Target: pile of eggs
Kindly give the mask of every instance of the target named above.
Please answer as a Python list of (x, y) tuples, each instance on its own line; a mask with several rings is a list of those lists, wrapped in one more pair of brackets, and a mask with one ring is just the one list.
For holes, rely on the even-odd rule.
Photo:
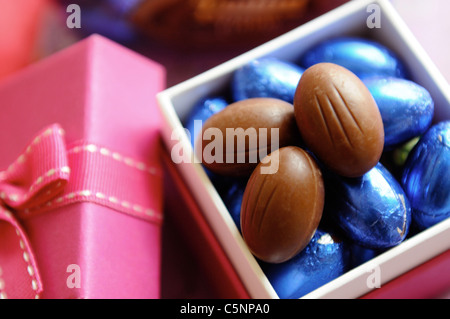
[[(402, 242), (406, 238), (443, 220), (450, 216), (450, 121), (433, 123), (434, 101), (425, 88), (409, 80), (407, 68), (394, 52), (374, 41), (355, 37), (340, 37), (324, 41), (311, 48), (295, 63), (269, 57), (253, 60), (234, 72), (228, 95), (206, 97), (195, 106), (185, 122), (198, 156), (202, 158), (203, 152), (214, 144), (215, 161), (203, 161), (203, 165), (227, 206), (249, 249), (257, 259), (280, 298), (298, 298), (380, 253)], [(225, 147), (227, 138), (238, 139), (238, 128), (245, 144), (231, 151)], [(219, 130), (223, 139), (206, 134), (209, 128)], [(257, 148), (250, 146), (252, 137), (247, 133), (254, 127)], [(194, 120), (203, 120), (202, 131), (194, 131)], [(400, 160), (395, 156), (402, 152), (408, 153), (407, 160)], [(252, 155), (262, 155), (254, 162)]]

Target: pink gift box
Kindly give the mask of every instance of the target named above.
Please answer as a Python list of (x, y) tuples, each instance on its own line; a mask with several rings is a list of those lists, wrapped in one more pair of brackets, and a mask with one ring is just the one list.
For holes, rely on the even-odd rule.
[[(165, 87), (165, 71), (160, 65), (132, 51), (99, 36), (94, 35), (31, 66), (4, 80), (0, 86), (0, 101), (2, 108), (0, 139), (1, 150), (0, 167), (4, 168), (14, 162), (34, 136), (46, 126), (57, 122), (64, 130), (66, 143), (82, 140), (98, 146), (94, 149), (112, 157), (125, 166), (134, 165), (137, 170), (151, 168), (147, 183), (116, 185), (131, 195), (145, 196), (156, 215), (162, 214), (162, 176), (159, 155), (159, 137), (160, 115), (156, 105), (155, 95)], [(150, 220), (119, 211), (97, 202), (80, 201), (52, 209), (20, 220), (34, 251), (43, 287), (40, 298), (160, 298), (161, 221), (157, 218)], [(142, 213), (143, 207), (122, 202), (124, 206)], [(76, 270), (78, 283), (72, 282)], [(9, 286), (2, 285), (6, 296)], [(96, 193), (98, 198), (105, 198), (103, 194)], [(3, 270), (2, 277), (9, 276)]]

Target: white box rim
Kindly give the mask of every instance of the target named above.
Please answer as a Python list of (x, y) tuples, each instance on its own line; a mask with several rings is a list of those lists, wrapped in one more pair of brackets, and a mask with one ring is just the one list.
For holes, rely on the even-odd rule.
[[(400, 33), (407, 46), (413, 53), (416, 59), (425, 69), (428, 74), (448, 105), (450, 104), (450, 92), (448, 84), (442, 75), (401, 19), (388, 0), (354, 0), (316, 19), (262, 45), (220, 65), (166, 90), (158, 94), (157, 98), (168, 128), (172, 129), (179, 128), (181, 124), (172, 104), (172, 99), (194, 89), (199, 89), (200, 85), (216, 79), (229, 73), (253, 59), (271, 53), (274, 48), (279, 48), (336, 20), (364, 9), (370, 4), (378, 4), (382, 9), (383, 13)], [(368, 275), (367, 269), (368, 265), (376, 265), (389, 268), (383, 272), (382, 284), (415, 267), (449, 248), (450, 242), (450, 220), (447, 220), (418, 234), (397, 246), (366, 263), (353, 269), (336, 279), (308, 294), (303, 298), (354, 298), (370, 292), (371, 288), (361, 289), (361, 283), (364, 283)], [(193, 165), (189, 168), (181, 168), (187, 178), (193, 177), (202, 183), (202, 187), (196, 192), (199, 199), (205, 191), (210, 197), (221, 217), (221, 223), (213, 220), (206, 214), (207, 219), (211, 224), (212, 228), (219, 232), (219, 240), (229, 239), (229, 236), (222, 236), (217, 228), (224, 223), (236, 241), (238, 245), (230, 245), (245, 250), (239, 257), (251, 258), (246, 266), (255, 271), (256, 277), (262, 282), (258, 283), (245, 277), (249, 269), (243, 270), (242, 262), (231, 256), (227, 243), (221, 242), (249, 292), (251, 297), (258, 298), (278, 298), (275, 292), (254, 259), (245, 247), (244, 243), (223, 203), (200, 165)], [(404, 263), (404, 267), (395, 267), (389, 270), (393, 262), (400, 263), (401, 259), (410, 258), (409, 253), (422, 249), (428, 250), (421, 257), (417, 257), (409, 264)], [(164, 136), (169, 145), (175, 143), (170, 141), (170, 131), (166, 130)], [(186, 136), (181, 136), (181, 143), (190, 147), (190, 143)], [(191, 186), (198, 187), (193, 180)], [(359, 283), (356, 287), (352, 283)]]

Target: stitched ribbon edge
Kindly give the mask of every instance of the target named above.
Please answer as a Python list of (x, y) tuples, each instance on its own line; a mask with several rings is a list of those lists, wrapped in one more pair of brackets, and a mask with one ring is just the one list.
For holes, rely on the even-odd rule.
[[(33, 212), (42, 212), (55, 209), (61, 206), (84, 201), (99, 204), (150, 221), (160, 223), (163, 217), (161, 206), (155, 209), (120, 199), (114, 196), (109, 196), (100, 192), (84, 189), (72, 192), (47, 201), (42, 205), (12, 212), (7, 208), (0, 205), (0, 221), (6, 221), (14, 227), (19, 238), (20, 248), (24, 251), (23, 258), (28, 263), (27, 270), (32, 279), (31, 287), (35, 294), (35, 298), (39, 298), (43, 288), (34, 254), (25, 232), (14, 215), (20, 218), (28, 216)], [(71, 171), (69, 166), (65, 165), (61, 167), (53, 167), (35, 179), (31, 184), (27, 192), (21, 197), (17, 194), (0, 191), (0, 200), (12, 209), (14, 205), (20, 206), (39, 192), (33, 193), (39, 185), (46, 185), (48, 177), (51, 181), (55, 181), (55, 173), (60, 180), (55, 185), (55, 196), (69, 178)], [(100, 154), (122, 163), (128, 167), (136, 169), (142, 172), (146, 172), (157, 177), (161, 178), (162, 174), (161, 169), (155, 167), (100, 146), (80, 140), (77, 145), (67, 150), (67, 154), (76, 153), (83, 151)], [(4, 183), (8, 174), (27, 161), (27, 156), (47, 137), (56, 135), (57, 140), (64, 137), (65, 131), (57, 124), (53, 124), (42, 131), (36, 136), (25, 150), (6, 170), (0, 172), (0, 183)], [(7, 298), (0, 266), (0, 298)], [(50, 195), (51, 189), (46, 192), (46, 196)]]
[[(18, 244), (22, 252), (22, 256), (23, 260), (27, 266), (26, 272), (27, 272), (30, 278), (30, 283), (29, 288), (31, 288), (35, 299), (39, 299), (41, 294), (43, 290), (43, 286), (38, 269), (36, 260), (33, 253), (31, 245), (26, 234), (18, 222), (14, 217), (12, 212), (0, 206), (0, 221), (4, 221), (10, 224), (15, 230), (16, 234), (18, 237)], [(6, 291), (7, 287), (6, 288), (5, 282), (2, 278), (2, 272), (0, 266), (0, 299), (7, 299), (8, 295)]]
[[(28, 218), (33, 215), (42, 213), (67, 205), (82, 202), (90, 202), (111, 208), (119, 212), (128, 214), (132, 216), (156, 223), (161, 223), (163, 219), (162, 211), (162, 207), (154, 207), (147, 205), (116, 195), (112, 195), (101, 190), (89, 187), (76, 189), (55, 196), (41, 205), (35, 207), (27, 208), (15, 213), (21, 218)], [(124, 169), (133, 170), (139, 174), (147, 174), (149, 179), (153, 177), (159, 179), (163, 178), (161, 169), (130, 157), (122, 155), (122, 154), (86, 141), (81, 140), (73, 143), (71, 147), (67, 150), (67, 155), (78, 156), (87, 155), (104, 157), (107, 161), (119, 163)], [(73, 174), (73, 170), (69, 166), (61, 168), (63, 172)], [(58, 170), (58, 168), (52, 169), (44, 175)], [(147, 197), (153, 197), (150, 192)], [(161, 191), (154, 188), (155, 192)], [(61, 187), (57, 183), (56, 188)], [(71, 182), (69, 178), (69, 186)]]

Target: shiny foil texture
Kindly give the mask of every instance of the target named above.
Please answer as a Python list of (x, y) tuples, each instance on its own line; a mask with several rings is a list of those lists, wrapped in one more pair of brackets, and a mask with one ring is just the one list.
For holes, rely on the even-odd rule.
[(349, 268), (352, 269), (357, 267), (381, 254), (384, 250), (382, 249), (380, 250), (367, 248), (354, 243), (350, 243), (347, 245), (351, 247), (349, 248), (350, 252), (350, 255)]
[(231, 85), (232, 87), (233, 98), (237, 101), (249, 98), (258, 97), (269, 97), (281, 99), (293, 104), (294, 95), (299, 81), (304, 69), (292, 63), (274, 58), (262, 58), (253, 60), (248, 63), (239, 69), (235, 71)]
[(198, 124), (195, 128), (195, 120), (201, 120), (203, 125), (206, 120), (226, 107), (228, 103), (224, 98), (220, 97), (208, 97), (198, 102), (192, 109), (185, 121), (184, 126), (189, 132), (192, 146), (194, 146), (195, 139), (200, 132), (202, 127)]
[[(237, 180), (227, 187), (221, 192), (222, 199), (239, 231), (241, 231), (240, 219), (241, 213), (241, 208), (243, 196), (247, 182), (247, 179), (240, 179), (242, 180)], [(220, 180), (216, 180), (219, 185), (227, 182), (223, 178)]]
[(395, 53), (377, 42), (365, 39), (354, 37), (339, 37), (324, 41), (309, 49), (302, 57), (300, 61), (300, 65), (306, 68), (321, 62), (331, 62), (343, 66), (351, 71), (361, 78), (378, 75), (383, 76), (390, 76), (403, 78), (407, 77), (405, 66)]
[(326, 174), (326, 193), (325, 214), (335, 220), (339, 226), (353, 242), (366, 248), (379, 249), (395, 246), (403, 241), (408, 233), (411, 221), (411, 209), (409, 201), (399, 183), (382, 164), (378, 163), (374, 168), (359, 178), (342, 178), (336, 175)]
[(363, 81), (376, 101), (382, 117), (385, 134), (385, 149), (387, 149), (405, 142), (425, 132), (431, 124), (434, 112), (434, 103), (432, 98), (428, 91), (423, 87), (411, 81), (403, 79), (390, 77), (376, 77), (374, 78), (368, 78)]
[(445, 121), (431, 127), (414, 148), (409, 155), (403, 172), (402, 181), (406, 193), (411, 203), (413, 220), (415, 225), (422, 230), (432, 226), (450, 216), (450, 121)]
[(299, 298), (334, 279), (338, 277), (348, 270), (349, 256), (347, 246), (343, 241), (337, 240), (331, 234), (320, 229), (318, 229), (304, 250), (290, 260), (280, 264), (273, 264), (261, 263), (261, 267), (278, 295), (282, 299), (290, 299)]

